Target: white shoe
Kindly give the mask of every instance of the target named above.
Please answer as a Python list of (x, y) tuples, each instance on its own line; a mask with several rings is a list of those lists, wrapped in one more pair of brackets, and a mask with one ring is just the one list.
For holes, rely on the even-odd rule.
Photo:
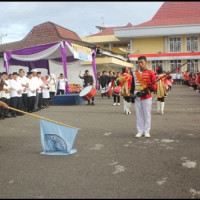
[(120, 106), (120, 103), (117, 103), (118, 106)]
[(149, 132), (146, 132), (145, 135), (146, 138), (149, 138), (150, 136)]
[(116, 106), (116, 103), (114, 103), (113, 106)]
[(143, 133), (142, 132), (138, 132), (135, 136), (137, 138), (144, 136), (143, 135)]

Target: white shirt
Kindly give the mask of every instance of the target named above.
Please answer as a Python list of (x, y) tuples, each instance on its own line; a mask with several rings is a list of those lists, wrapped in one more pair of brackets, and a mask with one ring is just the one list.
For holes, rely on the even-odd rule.
[(45, 99), (48, 98), (46, 99), (50, 98), (49, 89), (48, 90), (49, 85), (44, 85), (44, 88), (42, 92), (43, 92), (43, 98)]
[(177, 74), (177, 79), (181, 79), (181, 74)]
[(67, 81), (68, 80), (64, 78), (62, 79), (58, 79), (58, 89), (63, 90), (65, 90), (65, 86)]
[(13, 97), (21, 97), (22, 96), (22, 92), (20, 95), (18, 92), (20, 90), (22, 90), (22, 87), (20, 82), (16, 80), (12, 79), (10, 81), (10, 89), (11, 87), (10, 95), (11, 99)]
[[(21, 77), (19, 76), (18, 75), (17, 82), (18, 80), (21, 84), (26, 85), (28, 82), (28, 80), (26, 76)], [(22, 87), (22, 93), (26, 94), (27, 92), (27, 88), (24, 92), (25, 87), (23, 85)]]
[(176, 79), (176, 73), (173, 73), (172, 75), (172, 79)]
[(46, 81), (48, 81), (50, 87), (49, 90), (51, 92), (56, 92), (56, 79), (54, 78), (50, 78)]
[(32, 81), (33, 81), (37, 89), (39, 89), (39, 81), (38, 77), (32, 77)]
[[(27, 95), (28, 97), (35, 96), (36, 96), (36, 86), (35, 81), (32, 77), (31, 80), (29, 77), (28, 79), (29, 87), (27, 89)], [(35, 90), (35, 92), (34, 93), (31, 91)]]
[[(10, 99), (10, 92), (6, 93), (6, 91), (2, 91), (1, 94), (2, 94), (1, 97), (3, 98)], [(10, 89), (10, 81), (9, 80), (5, 80), (3, 81), (7, 84), (5, 85), (4, 83), (3, 89)]]
[(38, 78), (38, 84), (39, 88), (38, 93), (39, 93), (43, 92), (41, 90), (41, 86), (44, 85), (42, 79), (40, 78)]

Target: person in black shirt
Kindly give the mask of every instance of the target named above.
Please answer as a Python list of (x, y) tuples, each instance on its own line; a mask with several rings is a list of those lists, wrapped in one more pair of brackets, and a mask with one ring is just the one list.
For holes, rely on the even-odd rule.
[[(81, 76), (79, 73), (79, 78), (84, 79), (84, 85), (83, 86), (84, 88), (90, 85), (94, 85), (94, 83), (93, 76), (90, 75), (88, 70), (85, 70), (85, 72), (84, 76)], [(92, 105), (94, 105), (94, 97), (92, 97)], [(88, 105), (90, 105), (90, 100), (88, 100)]]
[[(107, 75), (107, 71), (103, 71), (101, 76), (100, 77), (99, 82), (101, 91), (103, 89), (105, 92), (108, 88), (108, 85), (110, 81), (110, 77)], [(105, 97), (106, 95), (106, 93), (101, 93), (102, 99), (104, 95)]]

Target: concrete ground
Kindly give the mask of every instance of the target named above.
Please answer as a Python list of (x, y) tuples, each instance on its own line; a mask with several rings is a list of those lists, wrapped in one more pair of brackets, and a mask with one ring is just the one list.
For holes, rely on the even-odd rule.
[(39, 154), (42, 150), (40, 140), (40, 128), (39, 119), (27, 115), (3, 120), (0, 120), (0, 198), (124, 198), (132, 199), (135, 198), (153, 198), (157, 199), (162, 198), (200, 198), (200, 95), (192, 89), (182, 86), (173, 86), (172, 90), (166, 99), (164, 116), (156, 114), (156, 102), (153, 102), (151, 138), (134, 138), (136, 131), (136, 119), (133, 104), (131, 108), (132, 114), (128, 115), (123, 114), (123, 104), (121, 101), (121, 106), (113, 106), (113, 99), (102, 98), (97, 94), (95, 98), (95, 106), (89, 106), (84, 103), (80, 105), (70, 106), (52, 106), (34, 114), (39, 115), (74, 126), (81, 128), (72, 147), (77, 149), (77, 153), (66, 156), (49, 156)]

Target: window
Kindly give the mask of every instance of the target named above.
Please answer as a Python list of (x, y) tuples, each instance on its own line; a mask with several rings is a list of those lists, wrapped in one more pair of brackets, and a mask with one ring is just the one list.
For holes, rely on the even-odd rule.
[(124, 43), (121, 43), (117, 44), (113, 44), (113, 47), (128, 47), (128, 44)]
[(156, 68), (157, 66), (161, 66), (163, 69), (163, 61), (162, 60), (158, 61), (159, 60), (156, 61), (152, 61), (152, 69), (155, 73), (156, 72)]
[(170, 52), (181, 52), (181, 38), (170, 38)]
[(186, 48), (187, 48), (186, 51), (198, 51), (198, 37), (187, 37)]
[(187, 71), (192, 72), (197, 72), (198, 68), (198, 60), (193, 60), (193, 62), (190, 60), (186, 60), (190, 63), (187, 63)]
[(105, 48), (108, 48), (109, 46), (109, 44), (103, 44), (104, 49)]
[[(170, 62), (170, 66), (171, 70), (169, 71), (175, 70), (177, 68), (179, 68), (177, 67), (181, 65), (181, 60), (171, 60)], [(173, 72), (176, 73), (176, 71)]]

